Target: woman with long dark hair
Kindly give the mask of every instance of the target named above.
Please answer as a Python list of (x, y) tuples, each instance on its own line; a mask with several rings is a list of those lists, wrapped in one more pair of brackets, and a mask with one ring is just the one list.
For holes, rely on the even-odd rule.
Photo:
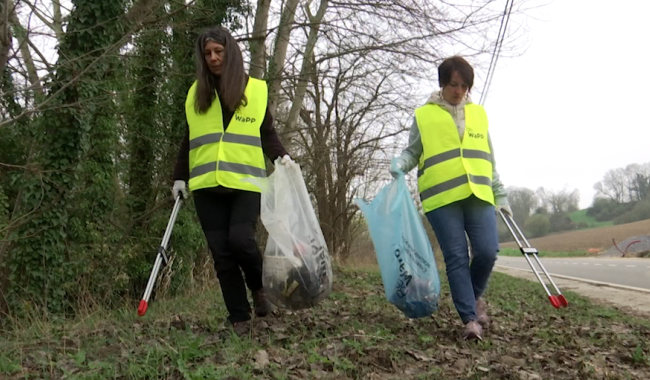
[(239, 336), (248, 332), (251, 309), (247, 295), (246, 286), (251, 290), (256, 316), (263, 317), (270, 313), (271, 307), (262, 285), (262, 256), (255, 240), (255, 230), (260, 212), (260, 189), (241, 179), (267, 176), (265, 156), (274, 162), (280, 157), (283, 165), (291, 160), (274, 130), (272, 116), (268, 109), (268, 91), (266, 82), (248, 76), (244, 68), (242, 54), (237, 42), (227, 30), (221, 27), (214, 27), (201, 34), (196, 43), (196, 80), (188, 91), (185, 105), (187, 131), (179, 152), (173, 176), (173, 195), (187, 197), (187, 186), (192, 193), (197, 213), (214, 261), (214, 265), (229, 315), (228, 321)]

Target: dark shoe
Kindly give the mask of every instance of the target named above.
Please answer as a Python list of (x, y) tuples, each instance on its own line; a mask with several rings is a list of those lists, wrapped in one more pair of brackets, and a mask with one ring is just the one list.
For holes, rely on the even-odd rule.
[(249, 334), (251, 330), (251, 324), (250, 320), (248, 321), (244, 321), (231, 323), (230, 321), (226, 321), (225, 325), (231, 328), (234, 333), (239, 337), (243, 337)]
[(272, 310), (272, 303), (268, 300), (264, 289), (260, 289), (252, 293), (255, 312), (256, 317), (264, 317), (270, 314)]
[(487, 313), (487, 303), (482, 299), (480, 298), (476, 300), (477, 322), (485, 329), (489, 327), (490, 321), (490, 319)]
[(476, 321), (469, 321), (465, 326), (463, 333), (463, 339), (468, 340), (482, 340), (482, 328), (480, 324)]

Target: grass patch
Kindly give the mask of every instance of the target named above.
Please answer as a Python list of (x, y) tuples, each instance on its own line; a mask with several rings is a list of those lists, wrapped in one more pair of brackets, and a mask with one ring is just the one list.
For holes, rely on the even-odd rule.
[(548, 303), (541, 287), (536, 283), (494, 272), (486, 297), (494, 323), (480, 343), (459, 341), (461, 327), (442, 273), (443, 286), (441, 308), (429, 318), (410, 321), (386, 301), (379, 273), (375, 270), (336, 269), (334, 290), (329, 298), (316, 308), (299, 312), (281, 311), (276, 315), (254, 321), (250, 336), (239, 339), (220, 329), (226, 314), (218, 290), (183, 298), (155, 301), (144, 318), (137, 317), (135, 307), (108, 313), (97, 313), (78, 320), (34, 323), (2, 333), (0, 340), (0, 378), (135, 379), (255, 379), (520, 379), (525, 378), (588, 379), (650, 378), (650, 322), (628, 316), (612, 308), (598, 306), (572, 292), (565, 293), (571, 303), (568, 309), (555, 310)]
[(587, 215), (587, 209), (584, 209), (573, 212), (569, 214), (570, 219), (575, 223), (582, 224), (584, 225), (583, 229), (586, 228), (593, 228), (609, 226), (615, 225), (613, 221), (605, 221), (601, 222), (592, 217)]
[[(569, 252), (557, 251), (539, 251), (538, 256), (541, 257), (553, 257), (557, 258), (570, 257), (589, 257), (596, 256), (596, 254), (590, 253), (583, 251), (575, 251)], [(514, 256), (518, 257), (522, 255), (519, 249), (507, 248), (501, 248), (499, 254), (501, 256)]]

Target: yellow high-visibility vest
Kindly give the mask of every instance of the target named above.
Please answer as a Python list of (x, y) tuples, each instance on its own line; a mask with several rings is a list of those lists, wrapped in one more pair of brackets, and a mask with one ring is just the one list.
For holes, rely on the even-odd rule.
[(206, 113), (200, 114), (195, 111), (196, 80), (188, 92), (185, 105), (186, 117), (189, 127), (189, 163), (190, 169), (189, 190), (193, 191), (204, 188), (215, 187), (219, 185), (233, 189), (260, 192), (259, 188), (240, 179), (251, 177), (267, 177), (267, 170), (261, 143), (260, 128), (266, 112), (268, 95), (266, 82), (250, 77), (244, 93), (248, 101), (246, 105), (241, 105), (235, 112), (224, 132), (221, 104), (217, 96)]
[(457, 127), (451, 115), (439, 105), (427, 104), (416, 109), (415, 115), (422, 142), (423, 149), (418, 168), (418, 186), (423, 208), (425, 213), (466, 198), (473, 194), (480, 199), (494, 205), (494, 194), (492, 188), (492, 156), (488, 141), (488, 119), (483, 107), (475, 104), (465, 104), (465, 133), (461, 144)]

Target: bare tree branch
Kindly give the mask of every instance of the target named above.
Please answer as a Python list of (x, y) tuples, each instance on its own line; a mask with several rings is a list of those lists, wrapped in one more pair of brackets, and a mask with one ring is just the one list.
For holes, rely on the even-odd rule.
[[(33, 3), (28, 0), (19, 0), (26, 4), (31, 8), (33, 14), (47, 26), (47, 27), (56, 32), (55, 30), (55, 26), (52, 20), (48, 20), (48, 18), (44, 15), (41, 12)], [(59, 37), (59, 35), (56, 36)]]

